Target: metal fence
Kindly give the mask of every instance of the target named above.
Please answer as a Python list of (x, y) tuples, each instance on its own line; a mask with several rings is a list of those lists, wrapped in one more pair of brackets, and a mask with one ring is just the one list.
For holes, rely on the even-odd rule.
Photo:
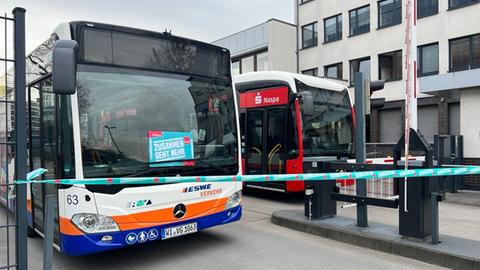
[[(398, 197), (395, 191), (395, 180), (392, 178), (380, 178), (376, 179), (360, 180), (361, 181), (366, 181), (366, 185), (367, 191), (366, 196), (370, 198), (387, 199), (397, 199)], [(353, 179), (346, 180), (337, 180), (337, 185), (340, 194), (351, 195), (357, 195), (357, 180)], [(346, 208), (356, 206), (355, 203), (344, 202), (340, 202), (340, 208)]]
[[(26, 142), (25, 101), (25, 10), (21, 8), (16, 8), (12, 12), (13, 16), (0, 16), (0, 202), (7, 207), (2, 207), (0, 222), (0, 269), (27, 269), (27, 224), (26, 185), (15, 186), (13, 179), (26, 176), (26, 143), (17, 144), (18, 141)], [(16, 117), (16, 112), (22, 112), (20, 117)], [(17, 125), (23, 128), (16, 129)]]

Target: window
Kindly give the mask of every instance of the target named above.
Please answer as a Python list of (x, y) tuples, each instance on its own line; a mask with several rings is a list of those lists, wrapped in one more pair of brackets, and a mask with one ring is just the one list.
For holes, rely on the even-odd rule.
[(302, 74), (306, 75), (315, 76), (313, 77), (318, 77), (318, 68), (314, 68), (312, 69), (304, 70), (303, 69)]
[(343, 65), (342, 63), (339, 63), (330, 65), (324, 67), (324, 76), (330, 78), (342, 79), (343, 77)]
[(269, 64), (268, 51), (262, 51), (252, 54), (248, 55), (232, 60), (232, 74), (237, 75), (249, 72), (258, 71), (269, 71)]
[(244, 73), (251, 72), (255, 71), (254, 62), (254, 57), (253, 55), (241, 59), (241, 72)]
[(349, 16), (350, 36), (358, 35), (359, 34), (366, 33), (370, 31), (370, 5), (362, 7), (356, 9), (349, 12)]
[(480, 68), (480, 34), (475, 35), (452, 40), (450, 40), (450, 70), (453, 71), (467, 70), (469, 69)]
[(55, 106), (56, 102), (56, 96), (53, 92), (52, 86), (52, 82), (51, 78), (50, 78), (42, 82), (41, 92), (42, 90), (41, 103), (42, 108), (41, 115), (41, 128), (42, 132), (43, 164), (44, 168), (48, 169), (48, 172), (46, 174), (47, 179), (51, 179), (51, 177), (56, 177), (56, 158), (57, 148), (56, 123), (57, 125), (56, 116), (56, 110)]
[(418, 70), (417, 72), (418, 76), (425, 76), (437, 74), (439, 73), (439, 47), (438, 42), (434, 44), (424, 45), (418, 47), (418, 51), (417, 55), (418, 61)]
[(344, 155), (351, 153), (351, 145), (353, 142), (353, 129), (351, 104), (347, 88), (341, 91), (335, 91), (309, 86), (295, 79), (297, 92), (302, 92), (307, 91), (311, 93), (313, 98), (313, 115), (304, 115), (302, 119), (304, 156)]
[(80, 33), (80, 47), (79, 63), (88, 63), (130, 67), (142, 69), (147, 69), (162, 72), (179, 73), (187, 75), (195, 75), (226, 78), (230, 78), (231, 76), (229, 67), (231, 63), (229, 54), (220, 48), (195, 42), (163, 36), (153, 36), (133, 34), (117, 31), (103, 30), (87, 27)]
[(302, 29), (302, 47), (303, 49), (312, 47), (317, 46), (318, 42), (318, 31), (317, 22), (311, 24), (303, 26)]
[(236, 60), (238, 61), (233, 61), (232, 64), (232, 74), (233, 76), (241, 74), (240, 73), (240, 61)]
[(438, 13), (438, 0), (417, 0), (417, 17), (420, 18), (429, 16), (434, 15)]
[(256, 71), (267, 71), (269, 70), (268, 63), (268, 52), (265, 51), (256, 55)]
[(479, 3), (480, 1), (478, 0), (449, 0), (449, 9), (459, 8), (465, 6), (476, 3)]
[(400, 80), (402, 79), (402, 49), (397, 51), (381, 54), (379, 56), (379, 79), (387, 81)]
[[(226, 168), (223, 172), (228, 173), (235, 171), (233, 167), (236, 137), (222, 140), (217, 139), (235, 132), (235, 119), (231, 117), (235, 110), (231, 85), (223, 80), (197, 76), (171, 76), (134, 69), (120, 69), (109, 67), (83, 65), (78, 70), (77, 78), (78, 92), (87, 94), (78, 96), (80, 123), (80, 139), (84, 173), (85, 177), (118, 176), (129, 174), (142, 174), (155, 157), (149, 156), (149, 148), (144, 136), (150, 131), (164, 131), (191, 132), (200, 127), (205, 130), (205, 139), (196, 140), (191, 149), (194, 157)], [(167, 167), (156, 167), (160, 174), (166, 171), (174, 173), (183, 173), (185, 167), (167, 164)], [(98, 170), (99, 166), (104, 168), (113, 163), (118, 170)], [(212, 141), (216, 142), (216, 150), (205, 150)], [(205, 165), (196, 163), (195, 166), (200, 172)], [(190, 172), (196, 168), (186, 168)], [(136, 92), (132, 96), (132, 88)], [(151, 115), (154, 111), (159, 115)]]
[(31, 171), (42, 167), (42, 158), (41, 153), (42, 149), (41, 136), (41, 117), (40, 113), (41, 109), (41, 101), (40, 84), (35, 84), (30, 87), (30, 113), (29, 117), (30, 121), (30, 165)]
[(402, 4), (401, 0), (386, 0), (378, 2), (378, 28), (382, 28), (395, 25), (401, 23), (402, 19)]
[(341, 14), (325, 19), (324, 20), (324, 41), (325, 43), (334, 41), (339, 40), (342, 38), (342, 18)]
[(370, 68), (370, 57), (366, 58), (365, 58), (353, 60), (350, 61), (350, 85), (354, 86), (354, 79), (355, 73), (359, 72), (363, 72), (365, 74), (366, 78), (370, 78), (371, 73)]

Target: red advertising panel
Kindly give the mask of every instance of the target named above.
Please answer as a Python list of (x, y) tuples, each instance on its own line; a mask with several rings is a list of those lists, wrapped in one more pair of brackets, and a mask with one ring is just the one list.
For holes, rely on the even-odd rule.
[(242, 93), (240, 95), (240, 108), (249, 108), (271, 106), (284, 105), (288, 103), (288, 87), (283, 86), (279, 87), (259, 90)]

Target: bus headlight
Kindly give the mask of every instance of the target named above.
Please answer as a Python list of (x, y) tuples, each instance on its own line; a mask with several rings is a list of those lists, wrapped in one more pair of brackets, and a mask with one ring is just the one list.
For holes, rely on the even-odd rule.
[(227, 202), (225, 206), (225, 208), (226, 210), (237, 206), (240, 204), (242, 195), (242, 191), (241, 190), (234, 193), (230, 196), (228, 197)]
[(81, 213), (73, 215), (72, 220), (73, 224), (77, 226), (81, 230), (86, 233), (101, 233), (106, 232), (119, 231), (119, 227), (116, 223), (111, 217), (102, 215), (87, 213)]

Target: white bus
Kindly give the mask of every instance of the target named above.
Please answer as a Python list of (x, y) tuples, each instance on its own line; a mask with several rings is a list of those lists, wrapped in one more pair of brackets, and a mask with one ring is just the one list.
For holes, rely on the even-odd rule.
[[(230, 56), (228, 50), (209, 44), (174, 36), (169, 33), (160, 33), (98, 23), (77, 21), (59, 25), (51, 36), (27, 57), (28, 126), (29, 171), (46, 167), (45, 179), (77, 179), (164, 176), (238, 175), (240, 168), (237, 110), (230, 68)], [(59, 250), (70, 255), (84, 255), (187, 234), (210, 227), (239, 220), (241, 216), (241, 183), (217, 183), (184, 183), (153, 185), (90, 185), (86, 184), (62, 185), (32, 184), (28, 191), (29, 233), (43, 234), (45, 195), (54, 195), (56, 199), (54, 244)]]

